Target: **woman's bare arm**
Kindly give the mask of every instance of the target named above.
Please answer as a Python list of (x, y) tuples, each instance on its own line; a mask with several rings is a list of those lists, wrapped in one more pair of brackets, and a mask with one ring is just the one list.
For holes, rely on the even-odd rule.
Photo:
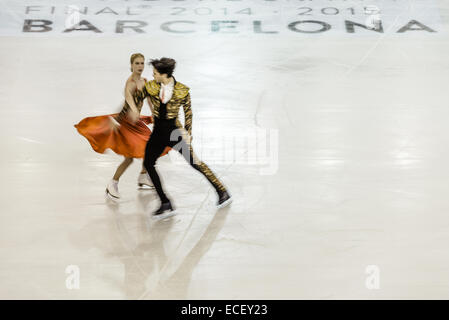
[(125, 100), (129, 106), (131, 110), (130, 114), (129, 115), (132, 121), (137, 121), (139, 117), (139, 112), (134, 101), (134, 98), (131, 92), (132, 88), (132, 82), (131, 80), (127, 80), (125, 88)]

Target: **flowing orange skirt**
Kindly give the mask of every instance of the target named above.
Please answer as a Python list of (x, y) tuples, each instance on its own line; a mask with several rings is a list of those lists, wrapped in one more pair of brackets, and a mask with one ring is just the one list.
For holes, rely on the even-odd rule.
[[(78, 124), (74, 125), (78, 132), (88, 140), (94, 151), (100, 153), (104, 153), (107, 148), (111, 149), (116, 153), (131, 158), (143, 158), (145, 154), (145, 148), (151, 134), (151, 130), (145, 125), (153, 122), (152, 116), (140, 116), (140, 120), (133, 124), (129, 120), (125, 119), (120, 121), (120, 126), (115, 131), (111, 126), (111, 121), (110, 116), (114, 117), (119, 114), (106, 115), (93, 117), (88, 117), (80, 121)], [(168, 146), (160, 156), (167, 154), (170, 149)]]

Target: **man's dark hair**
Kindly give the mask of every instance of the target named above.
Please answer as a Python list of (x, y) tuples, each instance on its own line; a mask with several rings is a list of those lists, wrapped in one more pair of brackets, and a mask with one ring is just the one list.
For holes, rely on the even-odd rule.
[(164, 57), (160, 59), (151, 59), (150, 64), (161, 74), (167, 74), (167, 77), (172, 77), (175, 68), (176, 62), (174, 59)]

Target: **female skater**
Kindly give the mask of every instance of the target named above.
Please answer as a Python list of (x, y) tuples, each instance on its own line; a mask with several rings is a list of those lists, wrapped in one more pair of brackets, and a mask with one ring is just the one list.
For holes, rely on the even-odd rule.
[[(108, 184), (106, 188), (106, 193), (114, 199), (120, 198), (118, 187), (118, 183), (120, 178), (124, 172), (133, 161), (133, 158), (143, 158), (146, 144), (151, 134), (151, 130), (145, 125), (154, 122), (151, 116), (141, 116), (140, 114), (146, 94), (144, 94), (146, 79), (141, 77), (144, 67), (144, 56), (139, 53), (134, 53), (130, 59), (132, 75), (126, 80), (125, 91), (125, 103), (120, 113), (86, 118), (81, 121), (75, 126), (80, 134), (86, 138), (96, 152), (103, 153), (108, 148), (125, 157), (124, 161), (118, 167), (112, 179)], [(146, 187), (154, 188), (152, 183), (145, 168), (143, 166), (138, 179), (138, 187), (148, 186)], [(163, 152), (163, 155), (167, 153), (168, 150)]]

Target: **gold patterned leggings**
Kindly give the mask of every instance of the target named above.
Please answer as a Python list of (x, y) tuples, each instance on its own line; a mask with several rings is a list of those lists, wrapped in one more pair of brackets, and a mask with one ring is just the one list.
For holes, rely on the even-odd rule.
[(155, 117), (154, 120), (154, 129), (146, 146), (144, 162), (144, 165), (152, 181), (162, 203), (168, 202), (169, 200), (163, 190), (159, 176), (155, 168), (155, 163), (167, 146), (177, 150), (191, 166), (205, 176), (215, 189), (218, 192), (226, 191), (225, 188), (215, 175), (205, 163), (198, 159), (194, 152), (190, 143), (188, 143), (188, 139), (186, 131), (176, 125), (176, 119), (164, 120), (160, 120)]

